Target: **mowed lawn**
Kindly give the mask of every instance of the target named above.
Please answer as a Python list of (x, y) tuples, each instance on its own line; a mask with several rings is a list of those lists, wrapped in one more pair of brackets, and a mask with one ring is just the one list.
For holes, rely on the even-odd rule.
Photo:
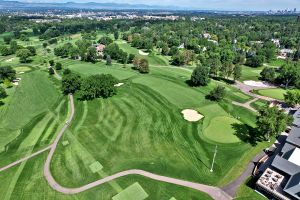
[[(280, 100), (284, 100), (284, 95), (286, 94), (287, 90), (280, 88), (273, 88), (275, 89), (271, 88), (273, 89), (267, 89), (257, 90), (256, 92), (261, 95), (269, 97)], [(294, 90), (291, 91), (300, 91), (300, 90)]]
[[(57, 200), (88, 200), (93, 199), (106, 200), (113, 199), (111, 198), (119, 193), (114, 189), (111, 184), (107, 183), (81, 193), (74, 195), (66, 195), (55, 191), (49, 186), (44, 177), (43, 172), (44, 163), (48, 152), (46, 152), (40, 155), (22, 163), (22, 164), (9, 169), (6, 171), (0, 173), (0, 199), (37, 200)], [(194, 190), (166, 183), (163, 183), (139, 176), (127, 176), (118, 179), (115, 183), (119, 185), (121, 189), (124, 189), (136, 182), (138, 182), (149, 196), (147, 199), (169, 199), (173, 197), (177, 199), (209, 200), (213, 200), (208, 195)], [(95, 180), (101, 177), (95, 176)]]
[(142, 58), (144, 58), (148, 60), (150, 65), (159, 66), (168, 66), (169, 64), (169, 60), (167, 57), (159, 55), (157, 55), (155, 51), (154, 51), (148, 55), (142, 55), (140, 54), (138, 49), (134, 47), (133, 47), (128, 43), (125, 41), (117, 41), (116, 43), (118, 44), (121, 49), (129, 54), (132, 54), (137, 55)]
[(60, 125), (65, 119), (67, 112), (67, 101), (63, 98), (58, 89), (50, 80), (46, 72), (38, 71), (34, 71), (20, 75), (21, 79), (18, 85), (8, 90), (8, 97), (4, 100), (4, 104), (0, 108), (0, 166), (3, 166), (24, 156), (30, 154), (37, 149), (39, 149), (50, 143), (56, 131)]
[[(236, 134), (236, 130), (233, 125), (246, 123), (253, 127), (255, 120), (255, 114), (245, 109), (234, 106), (230, 103), (233, 95), (242, 101), (248, 97), (242, 95), (232, 87), (227, 85), (229, 93), (234, 93), (227, 96), (225, 101), (221, 104), (209, 101), (204, 97), (218, 84), (226, 84), (213, 81), (206, 87), (193, 88), (188, 86), (185, 82), (190, 76), (191, 72), (187, 70), (165, 67), (160, 67), (151, 68), (151, 74), (137, 74), (129, 67), (121, 69), (135, 74), (128, 79), (119, 79), (125, 84), (118, 88), (118, 94), (112, 98), (102, 99), (86, 102), (76, 101), (76, 114), (70, 128), (63, 137), (62, 141), (68, 141), (69, 145), (65, 146), (60, 144), (54, 156), (51, 169), (56, 179), (63, 185), (70, 187), (77, 187), (95, 180), (100, 177), (104, 177), (128, 169), (142, 169), (159, 174), (208, 184), (218, 184), (227, 172), (233, 168), (248, 150), (252, 148), (249, 144), (242, 142), (243, 138)], [(195, 123), (185, 121), (180, 112), (186, 108), (196, 109), (204, 115), (204, 119)], [(215, 173), (209, 172), (216, 143), (219, 149), (215, 167)], [(100, 67), (91, 74), (103, 73), (103, 68), (113, 75), (119, 66)], [(92, 174), (89, 166), (97, 161), (104, 167), (98, 174)], [(224, 138), (224, 141), (215, 141), (216, 136), (210, 130), (209, 124), (217, 127), (219, 136)], [(225, 117), (230, 120), (218, 121), (218, 117)], [(84, 66), (79, 69), (75, 71), (85, 73)], [(113, 187), (118, 190), (119, 186), (112, 183)], [(69, 65), (70, 70), (74, 69), (74, 65)], [(222, 125), (227, 128), (222, 129)]]

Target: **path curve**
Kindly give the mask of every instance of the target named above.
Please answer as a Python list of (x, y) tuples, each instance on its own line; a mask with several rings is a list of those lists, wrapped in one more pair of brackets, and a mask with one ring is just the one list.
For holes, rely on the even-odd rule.
[(259, 87), (250, 86), (243, 83), (239, 81), (235, 81), (237, 82), (233, 85), (237, 88), (240, 89), (243, 93), (248, 94), (248, 95), (253, 97), (256, 98), (268, 101), (278, 101), (278, 100), (268, 97), (252, 93), (251, 91), (257, 89), (263, 89)]
[(159, 181), (173, 184), (190, 188), (206, 193), (216, 200), (228, 200), (233, 199), (229, 195), (219, 188), (192, 182), (182, 180), (154, 174), (146, 171), (135, 169), (120, 172), (106, 177), (77, 188), (67, 188), (60, 185), (56, 182), (51, 173), (50, 168), (51, 161), (58, 144), (58, 143), (66, 129), (67, 129), (74, 116), (75, 110), (73, 95), (69, 95), (70, 102), (71, 106), (71, 114), (66, 123), (60, 131), (52, 145), (50, 147), (50, 151), (45, 162), (44, 169), (44, 175), (49, 185), (55, 190), (62, 193), (67, 194), (74, 194), (82, 192), (90, 189), (113, 180), (124, 176), (131, 175), (139, 175), (147, 177), (151, 179)]

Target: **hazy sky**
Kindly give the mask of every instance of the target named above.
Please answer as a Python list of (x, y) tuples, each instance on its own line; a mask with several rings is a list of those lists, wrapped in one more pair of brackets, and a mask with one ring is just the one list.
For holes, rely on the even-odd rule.
[(297, 8), (297, 10), (300, 10), (300, 0), (21, 0), (19, 1), (42, 2), (66, 2), (70, 1), (77, 2), (104, 2), (125, 3), (136, 4), (159, 5), (171, 5), (181, 7), (187, 7), (191, 9), (210, 9), (233, 10), (259, 10), (282, 9), (290, 9)]

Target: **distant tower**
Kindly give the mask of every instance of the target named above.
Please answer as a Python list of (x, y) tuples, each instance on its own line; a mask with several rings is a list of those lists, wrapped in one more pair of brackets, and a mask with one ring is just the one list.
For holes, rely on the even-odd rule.
[(299, 24), (300, 22), (300, 16), (298, 16), (297, 21)]
[(297, 11), (296, 7), (295, 9), (294, 7), (294, 13), (298, 12)]

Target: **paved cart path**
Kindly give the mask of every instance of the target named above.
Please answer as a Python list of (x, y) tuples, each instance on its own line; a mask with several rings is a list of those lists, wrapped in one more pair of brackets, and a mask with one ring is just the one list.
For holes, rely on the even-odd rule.
[(159, 181), (173, 184), (186, 187), (200, 191), (209, 194), (213, 199), (220, 200), (230, 200), (233, 198), (221, 189), (217, 187), (206, 185), (188, 181), (183, 180), (155, 174), (145, 171), (137, 169), (128, 170), (117, 173), (95, 181), (80, 187), (76, 188), (67, 188), (62, 186), (58, 183), (56, 181), (53, 177), (51, 173), (50, 166), (52, 158), (59, 142), (63, 134), (68, 127), (73, 118), (75, 113), (75, 109), (73, 95), (69, 95), (70, 104), (71, 108), (71, 112), (69, 117), (67, 121), (60, 131), (53, 143), (49, 146), (31, 155), (19, 160), (4, 167), (0, 168), (0, 172), (10, 168), (17, 165), (22, 162), (40, 154), (50, 149), (49, 153), (45, 162), (44, 169), (44, 175), (49, 185), (55, 190), (62, 193), (67, 194), (73, 194), (80, 193), (108, 182), (116, 179), (122, 177), (129, 175), (139, 175), (155, 180)]

